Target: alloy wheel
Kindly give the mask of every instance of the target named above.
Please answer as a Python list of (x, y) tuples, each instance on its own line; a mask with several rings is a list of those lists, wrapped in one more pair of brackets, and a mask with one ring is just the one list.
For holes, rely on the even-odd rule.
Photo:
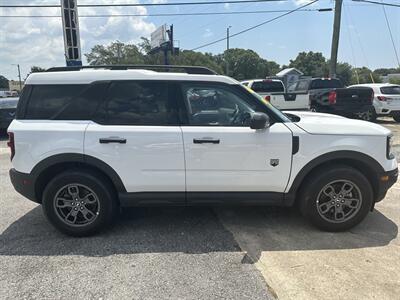
[(99, 215), (100, 207), (100, 203), (97, 195), (87, 186), (80, 184), (69, 184), (62, 187), (56, 194), (54, 198), (54, 208), (57, 216), (66, 224), (70, 226), (85, 226), (94, 222)]
[(320, 216), (325, 220), (332, 223), (342, 223), (347, 221), (354, 217), (360, 209), (362, 204), (362, 195), (358, 186), (354, 183), (348, 180), (338, 180), (331, 182), (324, 186), (319, 193), (316, 200), (317, 210)]

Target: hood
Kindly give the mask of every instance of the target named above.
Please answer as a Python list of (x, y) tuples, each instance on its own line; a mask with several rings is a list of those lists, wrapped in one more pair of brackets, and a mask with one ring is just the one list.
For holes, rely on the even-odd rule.
[(391, 131), (380, 125), (366, 121), (350, 119), (340, 116), (325, 113), (303, 112), (289, 111), (291, 112), (284, 112), (288, 115), (293, 115), (299, 117), (293, 122), (298, 126), (310, 134), (331, 135), (361, 135), (376, 136), (389, 135)]
[(16, 108), (18, 103), (19, 98), (2, 98), (4, 99), (0, 99), (0, 109), (3, 109)]

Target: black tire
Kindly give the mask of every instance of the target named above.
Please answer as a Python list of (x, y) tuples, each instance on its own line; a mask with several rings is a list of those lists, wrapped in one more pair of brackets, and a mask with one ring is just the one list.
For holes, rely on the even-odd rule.
[[(78, 237), (93, 235), (108, 226), (111, 225), (118, 211), (118, 204), (116, 198), (116, 192), (109, 182), (94, 172), (91, 171), (69, 170), (58, 175), (48, 183), (43, 193), (42, 204), (43, 210), (45, 215), (52, 225), (65, 234)], [(77, 192), (75, 201), (70, 191)], [(88, 203), (83, 203), (86, 194)], [(75, 223), (71, 222), (71, 218), (75, 218)], [(91, 221), (88, 221), (88, 215)], [(84, 215), (84, 211), (88, 212)], [(69, 214), (70, 216), (64, 219)]]
[(375, 108), (371, 108), (371, 115), (369, 120), (368, 121), (372, 122), (376, 122), (377, 118), (377, 114), (375, 110)]
[[(365, 176), (356, 169), (344, 165), (333, 167), (331, 166), (318, 169), (308, 176), (304, 184), (300, 193), (300, 201), (299, 206), (302, 214), (309, 219), (310, 222), (322, 230), (334, 232), (348, 230), (361, 222), (366, 216), (372, 207), (373, 201), (373, 192), (371, 184)], [(351, 194), (350, 193), (345, 196), (341, 195), (341, 199), (339, 199), (341, 181), (344, 184), (354, 185)], [(336, 205), (342, 205), (339, 207), (348, 213), (348, 219), (336, 220), (336, 216), (341, 216), (340, 211), (336, 212)], [(357, 203), (357, 207), (350, 208), (350, 206), (336, 202), (332, 207), (333, 201), (345, 201), (353, 206)], [(328, 187), (333, 186), (336, 190), (333, 194), (332, 198), (326, 194), (327, 190), (334, 191)], [(358, 202), (351, 202), (350, 198), (358, 198), (359, 194), (362, 199)], [(326, 209), (326, 214), (321, 213)], [(344, 218), (345, 213), (341, 214)]]
[(371, 109), (367, 111), (360, 116), (362, 120), (371, 122), (375, 122), (377, 118), (377, 116), (376, 112), (374, 108), (371, 108)]
[(395, 121), (399, 123), (400, 123), (400, 113), (394, 113), (396, 114), (392, 114), (394, 115), (392, 116)]

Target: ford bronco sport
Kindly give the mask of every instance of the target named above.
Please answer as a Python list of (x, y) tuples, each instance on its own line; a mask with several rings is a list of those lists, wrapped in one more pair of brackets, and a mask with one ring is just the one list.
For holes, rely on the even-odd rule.
[(208, 69), (199, 67), (123, 66), (53, 68), (43, 73), (34, 73), (29, 76), (17, 107), (16, 118), (8, 129), (12, 163), (10, 176), (15, 189), (25, 197), (41, 204), (48, 219), (57, 229), (69, 235), (80, 236), (94, 234), (112, 222), (121, 207), (157, 205), (265, 205), (298, 206), (303, 215), (319, 228), (330, 231), (346, 230), (359, 223), (397, 180), (398, 166), (391, 149), (391, 132), (383, 127), (372, 123), (327, 114), (307, 112), (292, 112), (289, 117), (232, 78), (218, 75)]

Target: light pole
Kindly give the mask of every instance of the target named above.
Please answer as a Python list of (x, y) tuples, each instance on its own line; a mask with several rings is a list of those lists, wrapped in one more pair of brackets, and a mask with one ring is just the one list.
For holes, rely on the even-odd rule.
[(226, 64), (226, 75), (230, 76), (229, 75), (229, 64), (227, 60), (228, 51), (230, 47), (229, 43), (230, 35), (230, 28), (233, 26), (228, 26), (227, 29), (227, 42), (226, 57), (225, 56)]
[(22, 90), (22, 83), (21, 79), (20, 66), (19, 64), (13, 64), (11, 65), (17, 66), (18, 70), (19, 84), (19, 88), (20, 88), (19, 92), (23, 91)]

